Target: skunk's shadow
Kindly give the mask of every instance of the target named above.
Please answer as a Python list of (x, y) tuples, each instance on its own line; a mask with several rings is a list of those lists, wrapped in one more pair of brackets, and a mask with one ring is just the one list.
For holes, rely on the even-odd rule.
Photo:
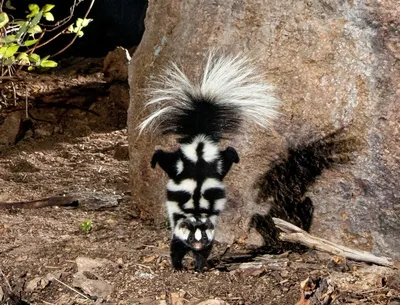
[(351, 159), (351, 153), (355, 151), (359, 144), (355, 139), (347, 136), (346, 129), (342, 128), (322, 138), (310, 141), (310, 142), (292, 146), (288, 148), (287, 154), (274, 161), (268, 171), (261, 177), (257, 183), (258, 193), (258, 203), (263, 204), (268, 203), (272, 206), (268, 215), (254, 214), (250, 223), (250, 227), (256, 229), (260, 233), (264, 240), (264, 246), (258, 250), (262, 252), (277, 253), (291, 249), (294, 250), (302, 250), (304, 247), (279, 241), (278, 236), (278, 232), (272, 220), (272, 217), (281, 218), (309, 232), (312, 223), (314, 207), (312, 200), (305, 195), (308, 189), (312, 186), (323, 171), (331, 169), (335, 165), (348, 163)]

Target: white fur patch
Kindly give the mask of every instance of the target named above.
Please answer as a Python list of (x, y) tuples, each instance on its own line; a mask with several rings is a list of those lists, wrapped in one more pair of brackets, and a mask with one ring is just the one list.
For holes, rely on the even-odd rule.
[(200, 207), (201, 208), (205, 209), (209, 209), (210, 205), (209, 201), (203, 198), (201, 198), (199, 203)]
[(179, 225), (181, 221), (178, 221), (177, 225), (174, 230), (173, 233), (175, 236), (182, 240), (187, 240), (189, 236), (190, 232), (190, 230), (186, 228), (181, 228)]
[(212, 229), (207, 229), (205, 232), (207, 236), (209, 241), (213, 240), (214, 238), (214, 230)]
[(200, 229), (196, 229), (195, 234), (195, 239), (198, 241), (200, 241), (202, 237), (202, 234)]
[(222, 174), (222, 164), (223, 166), (222, 160), (219, 160), (217, 163), (217, 172), (220, 174)]
[(201, 192), (203, 195), (206, 190), (214, 188), (225, 189), (225, 185), (220, 181), (218, 179), (212, 178), (207, 178), (203, 183), (201, 187)]
[(190, 106), (192, 98), (203, 98), (214, 101), (217, 104), (240, 109), (244, 118), (251, 120), (264, 127), (268, 126), (273, 119), (278, 115), (277, 108), (279, 104), (279, 100), (274, 97), (273, 87), (268, 84), (262, 72), (257, 69), (259, 63), (242, 54), (222, 56), (217, 56), (214, 52), (210, 52), (204, 70), (202, 77), (201, 82), (192, 82), (176, 64), (172, 63), (154, 83), (153, 88), (149, 89), (150, 99), (145, 106), (155, 105), (157, 110), (149, 115), (138, 127), (140, 133), (147, 129), (154, 130), (156, 129), (160, 121), (182, 108)]
[(207, 162), (210, 163), (214, 161), (219, 158), (219, 149), (218, 145), (213, 142), (214, 141), (209, 140), (207, 136), (203, 135), (197, 135), (191, 143), (181, 145), (181, 149), (184, 155), (190, 160), (195, 163), (198, 161), (197, 150), (199, 144), (202, 143), (204, 144), (203, 150), (203, 154), (202, 158)]
[(215, 200), (214, 209), (216, 211), (220, 211), (224, 210), (225, 205), (227, 200), (225, 199), (227, 198), (223, 198)]
[(212, 224), (213, 222), (214, 227), (216, 225), (218, 218), (218, 216), (217, 215), (213, 215), (209, 217), (209, 218), (211, 222)]
[(172, 201), (166, 201), (166, 205), (169, 218), (171, 227), (175, 227), (175, 226), (173, 218), (174, 214), (183, 214), (182, 211), (179, 206), (178, 202)]
[(194, 204), (193, 199), (191, 199), (183, 205), (183, 208), (186, 209), (192, 209), (194, 208)]
[(194, 191), (197, 185), (197, 183), (195, 180), (191, 179), (184, 179), (186, 180), (182, 180), (179, 184), (176, 184), (173, 180), (169, 180), (167, 184), (167, 190), (174, 192), (181, 191), (187, 192), (188, 193), (193, 194)]
[(183, 162), (182, 160), (178, 160), (177, 165), (176, 163), (177, 175), (178, 175), (183, 172), (184, 167)]

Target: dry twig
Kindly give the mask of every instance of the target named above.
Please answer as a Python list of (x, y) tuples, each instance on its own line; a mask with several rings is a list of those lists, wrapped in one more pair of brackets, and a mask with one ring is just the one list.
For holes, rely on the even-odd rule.
[(51, 206), (73, 206), (77, 205), (77, 199), (69, 196), (56, 196), (54, 197), (53, 197), (41, 199), (31, 201), (11, 202), (0, 202), (0, 209), (13, 208), (29, 208), (27, 209), (35, 208), (39, 208)]
[(357, 250), (340, 245), (318, 237), (313, 236), (300, 228), (290, 223), (278, 218), (273, 218), (274, 223), (278, 229), (284, 232), (280, 234), (279, 238), (283, 241), (297, 243), (304, 245), (310, 248), (325, 252), (357, 261), (372, 263), (383, 266), (394, 267), (393, 261), (387, 257), (378, 257), (369, 252)]

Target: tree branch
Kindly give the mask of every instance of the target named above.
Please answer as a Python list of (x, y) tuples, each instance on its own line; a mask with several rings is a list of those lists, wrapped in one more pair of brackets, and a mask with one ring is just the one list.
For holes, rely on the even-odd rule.
[(0, 202), (0, 209), (13, 208), (27, 208), (27, 209), (47, 207), (50, 206), (75, 206), (79, 203), (78, 202), (75, 198), (68, 196), (57, 196), (53, 197), (41, 199), (31, 201), (11, 202)]
[(313, 236), (300, 228), (290, 223), (278, 218), (273, 218), (275, 226), (284, 233), (280, 233), (279, 238), (283, 241), (302, 244), (310, 248), (325, 252), (357, 261), (372, 263), (383, 266), (394, 267), (393, 261), (389, 258), (376, 256), (369, 252), (353, 249), (340, 245), (334, 243), (324, 239)]

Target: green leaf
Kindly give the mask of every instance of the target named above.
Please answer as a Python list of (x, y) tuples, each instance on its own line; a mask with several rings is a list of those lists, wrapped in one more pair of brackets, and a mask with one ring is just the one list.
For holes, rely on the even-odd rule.
[(28, 7), (30, 11), (35, 13), (39, 12), (40, 8), (37, 4), (29, 4)]
[(37, 13), (32, 12), (30, 13), (25, 17), (29, 19), (35, 16)]
[(9, 0), (7, 0), (5, 4), (5, 7), (10, 10), (16, 10), (16, 8), (11, 5), (11, 1)]
[(22, 26), (24, 24), (28, 22), (24, 20), (19, 20), (21, 21), (13, 21), (9, 23), (13, 25), (18, 25)]
[(82, 26), (82, 27), (86, 27), (92, 20), (93, 22), (93, 19), (83, 19)]
[(30, 61), (34, 63), (40, 62), (40, 56), (38, 54), (34, 53), (28, 55)]
[(81, 29), (87, 26), (93, 19), (89, 19), (85, 18), (86, 19), (78, 18), (77, 17), (76, 24), (76, 32)]
[(8, 13), (2, 12), (0, 14), (0, 28), (2, 28), (9, 22), (9, 18), (7, 14)]
[(9, 43), (17, 41), (17, 39), (16, 35), (7, 35), (7, 36), (0, 38), (0, 42), (2, 43), (9, 44)]
[(57, 62), (50, 60), (43, 60), (40, 62), (40, 66), (42, 67), (46, 67), (50, 68), (57, 67), (58, 63), (57, 65)]
[(31, 18), (35, 16), (39, 13), (40, 9), (38, 5), (36, 4), (29, 4), (28, 7), (30, 11), (30, 12), (27, 16), (27, 18)]
[(20, 27), (16, 35), (18, 41), (25, 33), (26, 33), (28, 28), (29, 22), (27, 21), (20, 25)]
[(82, 27), (83, 21), (83, 19), (81, 18), (77, 18), (76, 23), (76, 27)]
[(9, 58), (13, 56), (18, 50), (19, 49), (19, 45), (15, 44), (10, 44), (12, 45), (7, 46), (5, 51), (3, 55), (4, 58)]
[(3, 63), (4, 65), (9, 66), (13, 65), (15, 62), (15, 57), (13, 56), (11, 56), (7, 58), (6, 59)]
[(3, 56), (7, 49), (7, 46), (2, 46), (4, 47), (0, 47), (0, 57), (3, 58)]
[(21, 52), (17, 57), (17, 59), (21, 59), (25, 58), (28, 59), (28, 54), (25, 52)]
[(80, 226), (80, 230), (85, 232), (89, 232), (92, 228), (92, 221), (90, 220), (86, 220), (88, 221), (84, 221)]
[(33, 26), (37, 25), (40, 21), (42, 17), (43, 13), (41, 10), (39, 13), (38, 11), (37, 15), (36, 13), (30, 24), (32, 26)]
[(33, 66), (29, 66), (28, 69), (28, 71), (31, 71), (35, 69), (35, 67)]
[(24, 46), (28, 47), (32, 45), (37, 44), (35, 43), (39, 40), (37, 39), (33, 39), (31, 40), (27, 40), (24, 42)]
[(30, 34), (32, 34), (41, 33), (42, 31), (41, 27), (38, 25), (36, 25), (26, 31)]
[(46, 4), (42, 9), (42, 10), (44, 13), (48, 12), (54, 8), (56, 6), (53, 4)]
[(53, 14), (49, 12), (45, 12), (43, 15), (44, 18), (48, 21), (53, 21), (55, 20)]
[(79, 38), (83, 36), (84, 34), (84, 32), (80, 30), (80, 31), (77, 32), (77, 35)]
[(30, 63), (30, 61), (27, 53), (23, 52), (22, 52), (17, 56), (16, 60), (18, 60), (20, 65), (29, 65)]
[(68, 28), (67, 30), (72, 33), (74, 32), (74, 26), (72, 23)]

